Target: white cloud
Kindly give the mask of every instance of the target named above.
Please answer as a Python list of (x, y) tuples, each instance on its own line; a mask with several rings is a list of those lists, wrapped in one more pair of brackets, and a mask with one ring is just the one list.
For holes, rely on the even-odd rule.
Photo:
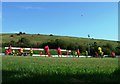
[(43, 8), (42, 7), (32, 6), (16, 6), (19, 8), (27, 10), (33, 9), (31, 10), (35, 9), (38, 10), (42, 10)]

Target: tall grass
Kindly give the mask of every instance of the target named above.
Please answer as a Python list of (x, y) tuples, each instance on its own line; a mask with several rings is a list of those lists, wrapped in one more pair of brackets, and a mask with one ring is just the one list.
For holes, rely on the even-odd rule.
[(118, 67), (118, 60), (116, 57), (115, 59), (109, 58), (102, 58), (104, 59), (98, 58), (61, 58), (43, 57), (30, 57), (12, 56), (4, 56), (3, 58), (2, 56), (3, 64), (2, 62), (3, 79), (3, 83), (35, 83), (33, 84), (39, 83), (43, 84), (44, 83), (48, 84), (59, 83), (61, 84), (62, 83), (66, 84), (71, 83), (82, 83), (86, 84), (87, 83), (91, 83), (93, 84), (97, 82), (97, 83), (106, 82), (119, 82), (120, 78), (119, 75), (120, 75)]

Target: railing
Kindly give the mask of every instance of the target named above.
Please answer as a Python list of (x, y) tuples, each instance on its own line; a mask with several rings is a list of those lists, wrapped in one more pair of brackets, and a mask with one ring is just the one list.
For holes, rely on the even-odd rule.
[[(35, 50), (39, 50), (44, 51), (44, 49), (42, 48), (23, 48), (25, 50), (31, 50), (29, 49)], [(16, 50), (21, 48), (22, 47), (12, 47), (10, 48)], [(61, 49), (61, 51), (66, 51), (71, 52), (71, 50)], [(5, 49), (8, 49), (10, 47), (5, 47)]]

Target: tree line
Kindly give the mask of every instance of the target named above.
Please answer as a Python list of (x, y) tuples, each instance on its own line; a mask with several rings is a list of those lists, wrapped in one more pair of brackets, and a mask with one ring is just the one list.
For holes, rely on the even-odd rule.
[[(90, 44), (86, 43), (88, 42), (84, 43), (84, 45), (77, 42), (67, 41), (60, 39), (49, 40), (49, 41), (42, 43), (38, 43), (34, 44), (36, 43), (31, 43), (30, 40), (24, 37), (20, 38), (17, 42), (13, 41), (13, 40), (7, 43), (2, 43), (2, 46), (5, 47), (11, 45), (15, 47), (28, 47), (32, 48), (30, 47), (35, 48), (35, 47), (38, 48), (44, 48), (45, 45), (48, 45), (50, 49), (57, 49), (59, 47), (62, 49), (72, 50), (74, 51), (78, 49), (79, 49), (81, 53), (86, 51), (87, 49), (87, 52), (90, 48), (90, 53), (91, 55), (95, 55), (95, 52), (99, 52), (98, 51), (99, 44), (96, 42)], [(107, 43), (103, 45), (99, 47), (101, 47), (103, 52), (105, 53), (103, 54), (110, 55), (113, 50), (116, 54), (116, 55), (120, 55), (120, 42), (118, 42), (118, 46), (113, 46), (112, 44), (108, 43)]]

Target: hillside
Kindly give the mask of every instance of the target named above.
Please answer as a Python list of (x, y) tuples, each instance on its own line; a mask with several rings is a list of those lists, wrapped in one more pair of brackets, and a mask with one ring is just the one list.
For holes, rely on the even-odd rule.
[[(22, 35), (12, 34), (1, 34), (0, 37), (2, 35), (2, 43), (7, 43), (11, 41), (15, 41), (16, 42), (21, 38), (25, 38), (30, 39), (28, 40), (32, 43), (43, 43), (48, 41), (57, 39), (61, 39), (67, 42), (79, 43), (77, 44), (81, 43), (79, 44), (88, 44), (89, 41), (91, 44), (95, 42), (97, 42), (98, 45), (101, 46), (107, 43), (109, 43), (114, 46), (117, 46), (117, 42), (115, 41), (106, 40), (94, 39), (90, 39), (90, 40), (87, 38), (80, 38), (76, 37), (64, 36), (53, 36), (38, 34), (20, 34)], [(12, 35), (14, 36), (11, 36)]]
[(60, 46), (63, 49), (73, 50), (80, 49), (81, 52), (84, 53), (85, 53), (86, 50), (90, 52), (91, 55), (92, 53), (92, 55), (96, 52), (98, 52), (98, 48), (99, 46), (103, 48), (102, 49), (105, 55), (106, 54), (111, 54), (112, 51), (116, 52), (116, 54), (120, 54), (119, 51), (120, 53), (120, 46), (118, 46), (118, 42), (116, 41), (105, 40), (95, 39), (89, 38), (91, 39), (85, 38), (72, 37), (68, 36), (60, 36), (50, 35), (34, 34), (18, 34), (12, 33), (10, 34), (1, 34), (2, 38), (2, 47), (3, 47), (11, 45), (15, 47), (15, 46), (18, 47), (33, 47), (42, 48), (46, 45), (48, 45), (50, 49), (56, 49)]

